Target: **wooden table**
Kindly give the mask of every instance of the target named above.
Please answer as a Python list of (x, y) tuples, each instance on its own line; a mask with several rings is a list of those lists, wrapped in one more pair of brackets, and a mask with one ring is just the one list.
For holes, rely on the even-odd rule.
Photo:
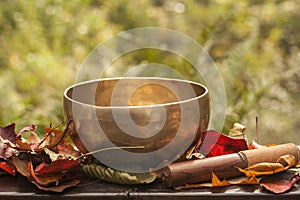
[(231, 186), (227, 187), (194, 189), (178, 191), (164, 187), (158, 182), (146, 185), (125, 186), (107, 183), (99, 181), (95, 183), (95, 180), (83, 180), (80, 186), (67, 189), (62, 193), (49, 193), (39, 190), (26, 179), (20, 176), (14, 177), (6, 175), (2, 175), (0, 178), (0, 200), (9, 199), (14, 199), (18, 200), (22, 199), (29, 200), (63, 200), (74, 199), (78, 200), (85, 199), (157, 199), (161, 200), (164, 199), (176, 199), (181, 200), (188, 199), (188, 200), (192, 199), (225, 200), (247, 200), (251, 199), (256, 200), (271, 200), (275, 199), (286, 200), (300, 200), (300, 182), (298, 182), (292, 190), (287, 193), (279, 195), (272, 194), (259, 186)]

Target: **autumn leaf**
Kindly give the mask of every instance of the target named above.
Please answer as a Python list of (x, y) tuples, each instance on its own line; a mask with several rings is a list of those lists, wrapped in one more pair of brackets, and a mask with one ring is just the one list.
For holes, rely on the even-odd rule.
[(79, 184), (80, 182), (80, 180), (78, 179), (75, 179), (71, 180), (67, 182), (63, 182), (58, 185), (54, 186), (44, 186), (40, 185), (33, 181), (30, 181), (35, 185), (41, 190), (50, 192), (54, 192), (58, 193), (62, 192), (67, 188), (73, 187)]
[(295, 175), (285, 171), (272, 175), (263, 177), (262, 181), (261, 181), (260, 185), (270, 191), (277, 194), (283, 193), (291, 189), (295, 183), (299, 180), (300, 180), (300, 176), (299, 175)]
[(28, 126), (27, 126), (21, 129), (18, 133), (16, 137), (20, 137), (24, 132), (34, 131), (35, 130), (37, 126), (35, 125), (30, 125)]
[(211, 157), (229, 154), (234, 153), (248, 149), (245, 139), (237, 139), (229, 137), (225, 135), (212, 130), (210, 130), (202, 133), (201, 139), (202, 141), (200, 147), (198, 147), (195, 151), (195, 153), (201, 153), (202, 155), (206, 155), (207, 157)]
[(267, 147), (262, 145), (261, 145), (257, 143), (257, 142), (253, 140), (249, 145), (248, 148), (249, 150), (256, 149), (261, 149)]
[(57, 146), (58, 154), (60, 154), (69, 155), (74, 157), (78, 157), (82, 154), (79, 151), (75, 150), (73, 145), (72, 145), (68, 142), (66, 140), (62, 140)]
[(21, 137), (22, 133), (29, 131), (33, 131), (34, 130), (36, 126), (34, 125), (30, 125), (32, 126), (24, 127), (18, 134), (18, 136), (16, 141), (19, 148), (23, 150), (41, 152), (45, 148), (51, 149), (58, 146), (57, 145), (63, 140), (66, 131), (63, 132), (55, 128), (46, 128), (44, 129), (45, 133), (45, 135), (43, 139), (39, 138), (36, 133), (32, 132), (30, 133), (29, 138), (25, 139)]
[(66, 134), (66, 130), (63, 132), (55, 128), (45, 128), (44, 130), (46, 134), (39, 144), (38, 147), (40, 149), (46, 148), (51, 149), (57, 146), (64, 138)]
[(226, 186), (230, 185), (226, 180), (220, 181), (220, 179), (216, 176), (214, 172), (212, 172), (212, 187), (222, 186)]
[(12, 124), (5, 127), (0, 126), (0, 136), (3, 140), (7, 140), (14, 144), (16, 141), (16, 134), (14, 128), (15, 130), (15, 123), (12, 123)]
[(16, 149), (12, 148), (3, 142), (2, 138), (0, 138), (0, 159), (2, 159), (6, 160), (12, 156), (15, 155), (19, 154), (18, 153), (18, 151)]
[(63, 160), (58, 160), (54, 161), (49, 164), (45, 163), (43, 163), (39, 165), (35, 168), (35, 173), (39, 175), (45, 175), (55, 173), (61, 173), (71, 169), (77, 166), (79, 166), (80, 163), (77, 161), (76, 160), (62, 159)]
[[(47, 179), (48, 178), (43, 179), (39, 177), (37, 178), (36, 174), (34, 172), (32, 167), (33, 167), (31, 162), (27, 160), (22, 160), (15, 156), (12, 157), (12, 162), (18, 172), (29, 180), (29, 181), (35, 185), (41, 190), (53, 192), (62, 192), (64, 189), (78, 185), (80, 182), (80, 180), (73, 176), (70, 180), (66, 181), (64, 181), (60, 179), (57, 179), (62, 175), (57, 175), (57, 177), (55, 177), (52, 173), (52, 177)], [(54, 181), (58, 184), (53, 184), (49, 186), (46, 183), (47, 182), (51, 183), (49, 182)], [(39, 184), (40, 183), (44, 183), (48, 186)], [(34, 177), (31, 175), (34, 174)], [(57, 178), (56, 182), (55, 178)]]
[(254, 184), (255, 185), (259, 183), (261, 179), (262, 178), (258, 178), (253, 176), (251, 177), (247, 178), (249, 179), (242, 180), (242, 181), (237, 184), (239, 185), (249, 185)]
[(36, 133), (32, 132), (31, 132), (27, 139), (26, 139), (19, 137), (18, 136), (16, 143), (17, 141), (18, 148), (24, 150), (31, 151), (35, 150), (36, 152), (38, 145), (39, 145), (41, 141), (39, 137), (38, 137)]
[(62, 153), (57, 153), (53, 151), (46, 148), (44, 148), (45, 153), (49, 156), (52, 162), (58, 160), (65, 159), (69, 160), (68, 159), (76, 160), (78, 158), (80, 157), (77, 157), (71, 155)]
[(208, 188), (215, 187), (219, 187), (233, 185), (255, 185), (260, 183), (261, 178), (253, 177), (249, 177), (241, 176), (234, 178), (233, 178), (226, 180), (220, 181), (216, 174), (212, 173), (212, 179), (211, 183), (204, 183), (188, 184), (180, 186), (175, 187), (176, 190), (189, 189), (193, 188), (197, 188), (210, 187)]
[(75, 150), (73, 146), (65, 140), (62, 141), (62, 142), (57, 145), (57, 147), (51, 150), (47, 148), (44, 148), (44, 152), (50, 157), (51, 161), (55, 161), (61, 159), (71, 159), (75, 160), (81, 157), (82, 155), (79, 151)]
[(296, 165), (296, 160), (294, 156), (292, 155), (286, 155), (282, 156), (275, 162), (278, 163), (282, 164), (285, 168), (286, 169), (287, 169)]
[(16, 172), (16, 170), (14, 166), (7, 162), (3, 161), (1, 161), (0, 164), (0, 169), (1, 169), (10, 174), (13, 176), (15, 176)]
[(233, 128), (229, 130), (228, 136), (229, 135), (231, 137), (238, 139), (245, 139), (245, 133), (244, 133), (246, 129), (247, 128), (243, 125), (238, 123), (234, 123)]
[(227, 180), (220, 181), (218, 177), (212, 172), (212, 187), (226, 186), (231, 185), (247, 185), (258, 184), (260, 180), (260, 178), (257, 178), (253, 176), (249, 178), (247, 177), (240, 177)]
[(276, 163), (269, 163), (265, 162), (254, 165), (249, 167), (245, 169), (238, 168), (240, 172), (244, 173), (245, 175), (249, 177), (254, 176), (268, 175), (280, 172), (289, 168), (295, 165), (295, 157), (291, 155), (284, 155), (286, 156), (281, 156), (277, 161)]
[(39, 178), (38, 174), (37, 176), (34, 170), (33, 165), (31, 162), (28, 162), (28, 170), (33, 178), (37, 184), (44, 186), (47, 186), (53, 183), (55, 183), (59, 181), (64, 175), (63, 173), (56, 173), (48, 174), (44, 176), (40, 176)]
[[(34, 124), (23, 128), (17, 134), (14, 132), (15, 124), (5, 127), (0, 127), (0, 168), (13, 176), (17, 172), (24, 176), (32, 183), (42, 190), (56, 192), (60, 192), (69, 187), (77, 185), (80, 181), (79, 177), (80, 173), (78, 173), (79, 168), (75, 168), (80, 165), (80, 159), (75, 159), (81, 156), (81, 153), (75, 150), (73, 146), (64, 139), (67, 133), (66, 128), (64, 132), (63, 132), (55, 128), (44, 128), (45, 136), (41, 140), (34, 131), (36, 127)], [(26, 139), (21, 136), (26, 132), (31, 132)], [(52, 161), (50, 158), (52, 155)]]
[(19, 173), (25, 177), (29, 179), (31, 179), (31, 176), (29, 171), (28, 170), (28, 163), (29, 161), (24, 159), (24, 160), (21, 159), (16, 156), (14, 156), (11, 158), (11, 162)]

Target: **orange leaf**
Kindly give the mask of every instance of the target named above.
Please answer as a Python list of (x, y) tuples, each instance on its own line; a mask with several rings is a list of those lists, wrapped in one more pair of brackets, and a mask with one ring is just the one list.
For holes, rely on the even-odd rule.
[(57, 146), (64, 138), (66, 134), (66, 131), (63, 132), (59, 130), (52, 128), (45, 128), (45, 132), (47, 133), (44, 138), (41, 142), (39, 146), (43, 148), (44, 147), (49, 148), (47, 149), (52, 149), (52, 148)]
[(216, 176), (214, 172), (212, 172), (212, 187), (222, 186), (226, 186), (230, 185), (226, 180), (220, 181), (220, 179)]
[(239, 184), (240, 185), (249, 185), (254, 184), (254, 185), (259, 183), (260, 181), (260, 179), (253, 176), (252, 175), (249, 179), (241, 181)]
[(5, 161), (0, 161), (0, 169), (1, 169), (10, 174), (13, 176), (17, 175), (16, 174), (16, 170), (15, 167), (11, 164)]
[(249, 177), (242, 176), (227, 180), (220, 181), (216, 175), (214, 173), (213, 175), (214, 185), (211, 183), (201, 183), (191, 184), (187, 184), (180, 186), (175, 187), (176, 190), (189, 189), (193, 188), (197, 188), (210, 187), (208, 188), (215, 187), (232, 185), (254, 185), (259, 184), (259, 183), (261, 179), (262, 178), (252, 177), (247, 178)]
[(53, 133), (57, 134), (61, 134), (61, 131), (57, 129), (53, 128), (44, 128), (44, 131), (47, 133), (55, 132)]
[(261, 145), (257, 143), (257, 142), (253, 140), (251, 144), (249, 144), (248, 148), (249, 150), (254, 149), (261, 149), (267, 147), (262, 145)]

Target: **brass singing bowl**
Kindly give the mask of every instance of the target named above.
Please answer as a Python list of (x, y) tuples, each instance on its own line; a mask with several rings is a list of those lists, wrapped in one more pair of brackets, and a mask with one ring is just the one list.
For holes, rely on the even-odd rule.
[[(135, 153), (143, 153), (156, 152), (158, 157), (164, 159), (171, 157), (177, 158), (179, 154), (183, 154), (208, 126), (210, 113), (209, 96), (207, 88), (200, 84), (193, 82), (178, 79), (156, 78), (129, 78), (121, 77), (123, 78), (100, 79), (76, 84), (67, 88), (64, 94), (64, 102), (63, 106), (67, 121), (73, 120), (74, 128), (71, 138), (80, 151), (84, 153), (112, 147), (118, 147), (131, 146), (136, 148), (123, 149)], [(172, 143), (174, 150), (176, 152), (170, 152), (162, 153), (158, 151)], [(105, 152), (102, 152), (101, 158), (105, 158)], [(111, 158), (111, 153), (106, 159), (118, 159), (116, 158)]]

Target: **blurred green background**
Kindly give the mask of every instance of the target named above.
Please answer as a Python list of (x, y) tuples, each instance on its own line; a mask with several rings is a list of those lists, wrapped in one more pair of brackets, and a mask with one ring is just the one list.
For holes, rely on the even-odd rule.
[[(17, 122), (17, 129), (29, 124), (34, 124), (44, 127), (52, 123), (57, 124), (63, 120), (62, 99), (64, 89), (74, 83), (77, 70), (91, 50), (101, 42), (122, 31), (138, 27), (151, 26), (168, 28), (176, 30), (186, 34), (200, 43), (209, 53), (217, 65), (223, 78), (227, 95), (227, 117), (223, 132), (227, 132), (234, 122), (239, 122), (246, 125), (248, 137), (256, 139), (255, 134), (255, 116), (259, 117), (259, 134), (262, 143), (273, 143), (292, 142), (300, 144), (300, 138), (298, 134), (300, 127), (300, 33), (300, 1), (296, 0), (241, 0), (237, 1), (225, 0), (189, 0), (185, 1), (169, 0), (141, 0), (137, 1), (123, 0), (74, 0), (70, 1), (42, 0), (1, 0), (0, 5), (0, 125), (7, 125), (13, 122)], [(188, 79), (193, 79), (194, 71), (185, 61), (171, 55), (149, 50), (125, 56), (122, 62), (124, 66), (141, 63), (146, 61), (162, 63), (175, 68)]]

